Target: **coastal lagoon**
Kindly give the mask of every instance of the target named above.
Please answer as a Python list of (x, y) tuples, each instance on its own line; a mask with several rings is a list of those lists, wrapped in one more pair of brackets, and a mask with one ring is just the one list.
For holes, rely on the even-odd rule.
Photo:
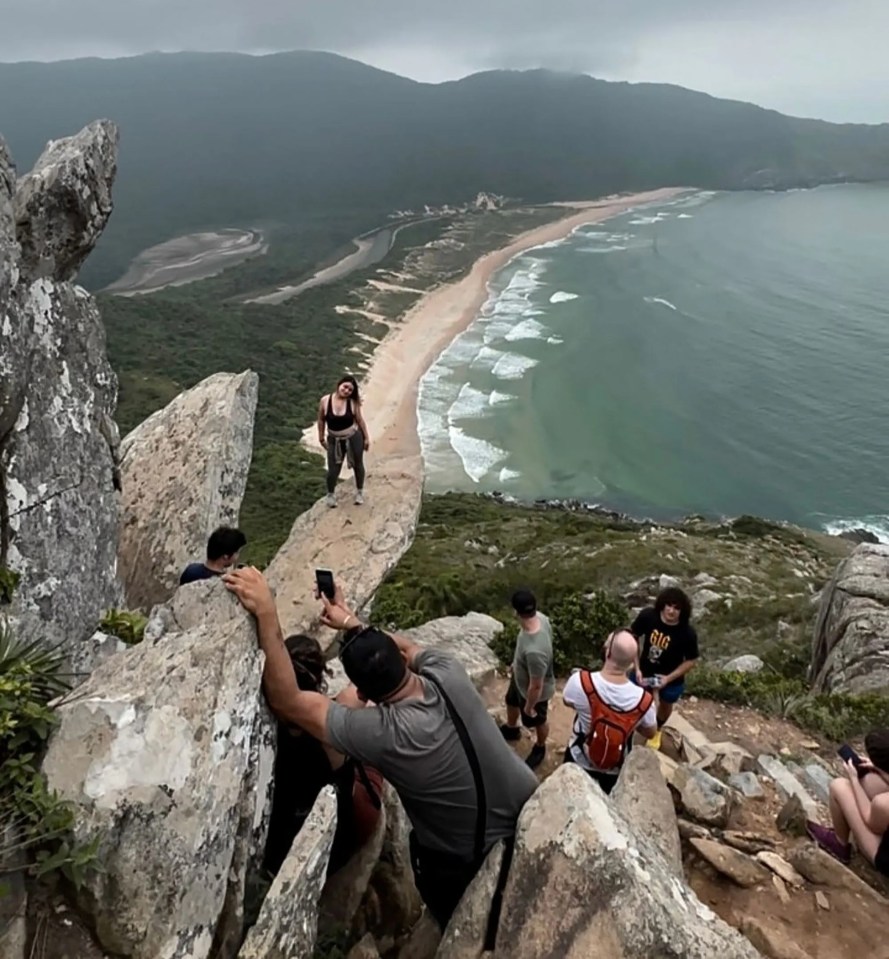
[(522, 253), (491, 279), (488, 299), (473, 324), (450, 345), (422, 380), (418, 405), (421, 437), (429, 490), (500, 491), (521, 498), (576, 498), (661, 520), (696, 512), (714, 516), (751, 513), (835, 532), (865, 526), (889, 543), (889, 430), (886, 426), (889, 343), (889, 185), (846, 185), (783, 193), (692, 193), (580, 228), (569, 237)]

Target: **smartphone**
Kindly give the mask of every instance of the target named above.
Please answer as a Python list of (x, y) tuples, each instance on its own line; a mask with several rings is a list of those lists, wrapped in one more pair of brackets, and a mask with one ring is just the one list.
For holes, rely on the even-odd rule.
[(839, 748), (838, 753), (844, 762), (850, 761), (857, 767), (864, 761), (849, 744), (844, 744)]
[(316, 568), (315, 573), (317, 587), (319, 594), (322, 594), (332, 601), (335, 595), (335, 587), (334, 576), (332, 570), (323, 568)]

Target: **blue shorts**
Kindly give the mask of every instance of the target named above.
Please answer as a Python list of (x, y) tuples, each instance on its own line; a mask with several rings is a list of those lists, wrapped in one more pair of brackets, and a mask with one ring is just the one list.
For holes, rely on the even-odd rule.
[[(651, 692), (656, 693), (660, 701), (669, 704), (675, 704), (685, 692), (685, 680), (683, 678), (661, 687), (655, 690), (650, 688)], [(638, 685), (635, 670), (629, 674), (630, 680)]]

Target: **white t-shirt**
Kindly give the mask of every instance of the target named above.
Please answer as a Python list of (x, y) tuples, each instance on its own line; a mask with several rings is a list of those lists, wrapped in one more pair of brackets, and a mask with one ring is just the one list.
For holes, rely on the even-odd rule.
[[(576, 714), (573, 726), (573, 733), (569, 747), (575, 763), (587, 770), (595, 770), (577, 739), (582, 733), (585, 738), (590, 729), (591, 713), (588, 699), (581, 682), (579, 670), (574, 670), (564, 687), (563, 696), (565, 703), (575, 709)], [(645, 690), (631, 682), (615, 683), (605, 680), (599, 672), (593, 672), (592, 679), (596, 691), (606, 704), (622, 710), (630, 710), (637, 707)], [(657, 724), (656, 706), (654, 700), (640, 721), (637, 727), (655, 728)], [(601, 772), (617, 774), (620, 770), (601, 770)]]

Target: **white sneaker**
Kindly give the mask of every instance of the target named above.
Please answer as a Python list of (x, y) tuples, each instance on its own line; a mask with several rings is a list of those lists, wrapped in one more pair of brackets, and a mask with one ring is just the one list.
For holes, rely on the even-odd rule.
[(354, 505), (364, 505), (364, 500), (363, 491), (360, 490), (356, 492), (354, 499)]
[(329, 493), (326, 497), (326, 502), (327, 506), (334, 509), (337, 505), (336, 497), (333, 493)]

